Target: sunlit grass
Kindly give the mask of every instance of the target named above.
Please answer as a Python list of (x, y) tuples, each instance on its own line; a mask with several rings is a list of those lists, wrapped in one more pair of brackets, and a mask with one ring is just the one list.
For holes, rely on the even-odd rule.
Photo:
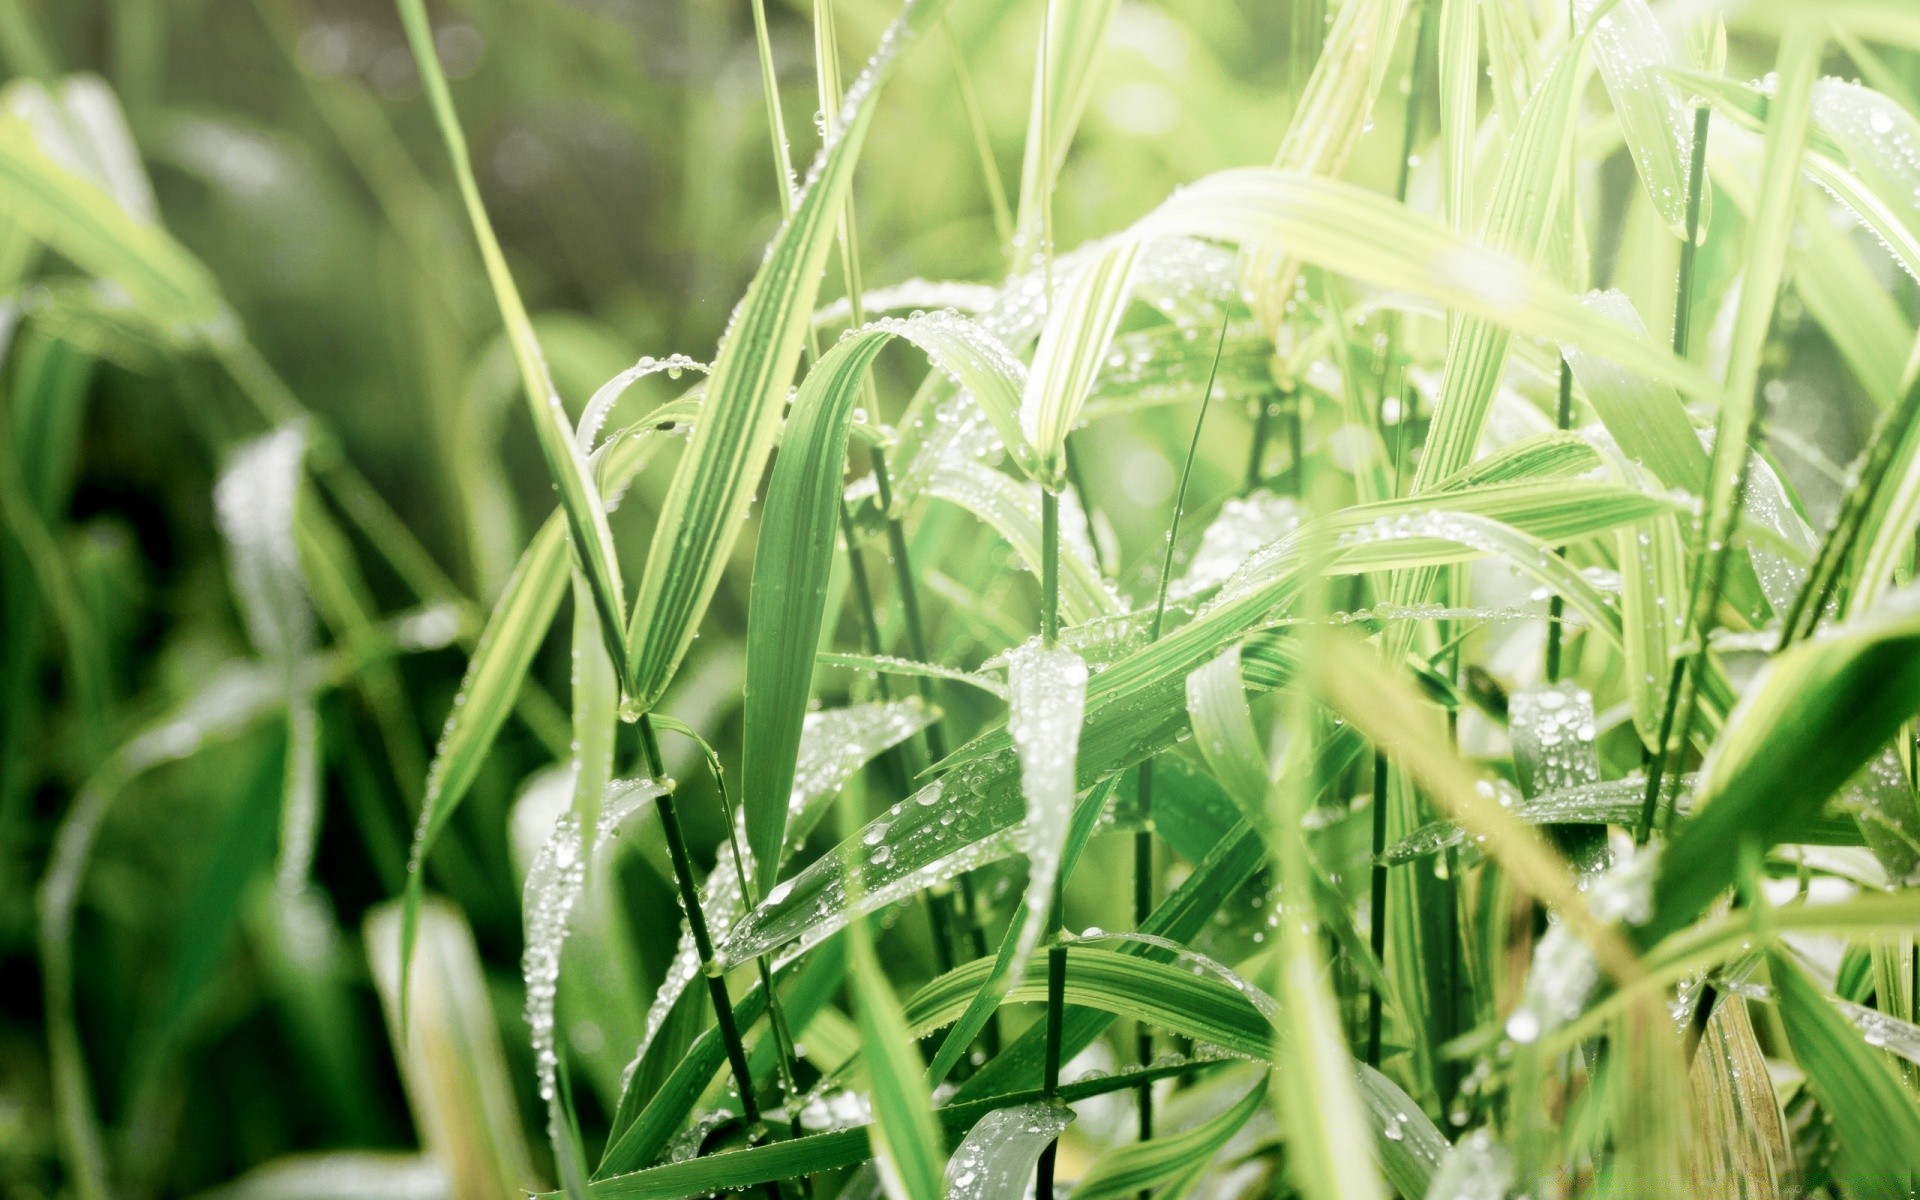
[[(1920, 1140), (1920, 813), (1915, 784), (1920, 628), (1910, 584), (1919, 525), (1920, 25), (1898, 0), (1781, 4), (1723, 17), (1648, 0), (1298, 0), (1275, 11), (1054, 0), (686, 6), (677, 84), (610, 49), (650, 24), (560, 4), (464, 15), (412, 0), (346, 18), (264, 0), (201, 14), (115, 9), (111, 83), (92, 74), (87, 19), (1, 0), (0, 273), (4, 273), (5, 938), (38, 964), (41, 1001), (7, 1020), (5, 1100), (24, 1117), (0, 1173), (21, 1195), (440, 1196), (953, 1195), (1421, 1197), (1908, 1195)], [(290, 77), (256, 113), (284, 138), (168, 100), (189, 39), (233, 16)], [(274, 291), (250, 239), (287, 265)]]

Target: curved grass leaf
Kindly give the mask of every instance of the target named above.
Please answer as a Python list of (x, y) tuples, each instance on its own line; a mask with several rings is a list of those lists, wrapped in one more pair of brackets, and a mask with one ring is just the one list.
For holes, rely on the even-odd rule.
[(1039, 1155), (1071, 1125), (1075, 1113), (1064, 1105), (1044, 1101), (991, 1111), (980, 1119), (955, 1151), (947, 1167), (946, 1183), (951, 1200), (1023, 1200), (1029, 1190)]
[[(873, 1125), (867, 1125), (739, 1150), (733, 1150), (596, 1180), (589, 1190), (595, 1200), (677, 1200), (681, 1197), (747, 1189), (761, 1184), (859, 1164), (872, 1157)], [(1058, 1098), (1067, 1103), (1135, 1088), (1158, 1079), (1190, 1075), (1216, 1066), (1207, 1062), (1182, 1062), (1118, 1073), (1110, 1076), (1061, 1084)], [(1038, 1088), (1004, 1093), (982, 1100), (954, 1103), (933, 1112), (948, 1138), (956, 1138), (993, 1110), (1040, 1100)]]
[(1735, 877), (1739, 860), (1729, 849), (1745, 842), (1763, 850), (1781, 841), (1878, 752), (1920, 705), (1920, 616), (1907, 612), (1851, 624), (1775, 656), (1732, 711), (1703, 768), (1695, 814), (1665, 849), (1655, 893), (1656, 911), (1646, 932), (1651, 938), (1672, 932), (1694, 919)]
[[(1687, 237), (1688, 178), (1693, 126), (1691, 110), (1666, 68), (1677, 64), (1658, 21), (1644, 0), (1580, 0), (1574, 12), (1583, 22), (1594, 22), (1592, 32), (1594, 58), (1644, 189), (1657, 212), (1679, 238)], [(1700, 229), (1706, 230), (1711, 209), (1708, 191), (1701, 196)]]
[(1093, 387), (1130, 298), (1134, 263), (1142, 247), (1130, 237), (1110, 241), (1051, 304), (1033, 358), (1019, 410), (1021, 429), (1036, 458), (1035, 477), (1046, 489), (1057, 492), (1066, 483), (1066, 442)]
[(1840, 1143), (1842, 1162), (1838, 1173), (1853, 1196), (1899, 1195), (1911, 1188), (1915, 1169), (1912, 1149), (1920, 1140), (1920, 1106), (1886, 1057), (1873, 1049), (1804, 972), (1784, 953), (1769, 954), (1768, 963), (1788, 1041)]
[(1262, 1076), (1233, 1107), (1191, 1129), (1115, 1149), (1101, 1156), (1074, 1189), (1075, 1200), (1112, 1200), (1147, 1191), (1171, 1180), (1171, 1190), (1178, 1193), (1188, 1181), (1196, 1177), (1258, 1110), (1266, 1097), (1269, 1082)]
[(1179, 191), (1132, 228), (1136, 236), (1185, 236), (1245, 244), (1280, 244), (1307, 262), (1381, 288), (1409, 291), (1533, 337), (1592, 350), (1650, 378), (1670, 383), (1688, 395), (1716, 399), (1721, 389), (1705, 374), (1662, 349), (1594, 320), (1577, 298), (1512, 255), (1468, 241), (1426, 215), (1353, 184), (1270, 169), (1242, 168), (1214, 173)]
[(924, 1065), (909, 1035), (907, 1022), (875, 954), (864, 918), (851, 924), (852, 986), (869, 1090), (876, 1115), (874, 1153), (889, 1194), (897, 1200), (938, 1200), (945, 1195), (944, 1148), (924, 1078)]
[(896, 337), (911, 341), (978, 396), (1005, 395), (1009, 400), (1018, 393), (1017, 364), (987, 336), (960, 318), (939, 317), (886, 322), (845, 339), (823, 357), (805, 379), (795, 400), (767, 490), (750, 599), (747, 642), (747, 692), (744, 722), (743, 801), (755, 880), (762, 891), (773, 885), (825, 606), (841, 503), (841, 485), (854, 407), (860, 403), (868, 370), (880, 351)]
[(789, 383), (801, 355), (821, 277), (880, 92), (906, 40), (937, 16), (944, 0), (912, 0), (882, 42), (882, 49), (849, 91), (791, 217), (780, 230), (733, 317), (713, 366), (699, 423), (663, 503), (627, 630), (626, 678), (629, 704), (642, 713), (657, 703), (696, 634), (700, 618), (716, 590), (778, 434)]
[(626, 655), (623, 627), (625, 604), (619, 566), (606, 513), (588, 463), (547, 368), (546, 360), (479, 193), (468, 148), (439, 59), (423, 0), (396, 0), (405, 30), (452, 163), (456, 179), (508, 337), (537, 441), (565, 513), (573, 552), (589, 582), (608, 653), (619, 663)]

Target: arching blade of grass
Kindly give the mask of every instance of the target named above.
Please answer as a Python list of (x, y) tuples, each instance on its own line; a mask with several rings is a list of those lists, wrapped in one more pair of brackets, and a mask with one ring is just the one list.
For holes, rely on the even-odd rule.
[[(431, 764), (409, 861), (399, 941), (402, 956), (410, 961), (414, 925), (424, 891), (425, 858), (444, 831), (474, 781), (510, 711), (569, 585), (568, 527), (563, 513), (554, 513), (523, 552), (473, 651)], [(678, 401), (657, 410), (623, 434), (611, 439), (599, 457), (598, 494), (619, 496), (659, 442), (660, 427), (691, 418), (693, 405)], [(401, 983), (402, 1007), (406, 999), (406, 982)]]
[(198, 261), (158, 226), (138, 220), (92, 181), (64, 169), (45, 154), (24, 121), (11, 113), (0, 119), (0, 191), (8, 217), (90, 273), (119, 282), (150, 319), (171, 335), (191, 341), (215, 332), (212, 325), (226, 310), (215, 280)]
[[(1034, 257), (1054, 251), (1038, 245), (1043, 229), (1042, 199), (1054, 189), (1057, 177), (1090, 98), (1094, 68), (1116, 5), (1115, 0), (1077, 0), (1068, 4), (1045, 0), (1050, 26), (1044, 58), (1036, 72), (1022, 167), (1013, 238), (1013, 249)], [(1030, 261), (1015, 261), (1015, 271), (1028, 269)]]
[[(1578, 0), (1573, 9), (1582, 22), (1594, 22), (1594, 58), (1646, 194), (1660, 216), (1678, 237), (1686, 237), (1688, 186), (1692, 117), (1691, 108), (1666, 69), (1675, 64), (1664, 32), (1645, 0)], [(1702, 195), (1699, 227), (1704, 230), (1710, 221), (1710, 192)]]
[[(1256, 1062), (1266, 1059), (1271, 1037), (1271, 1024), (1256, 1005), (1232, 986), (1181, 964), (1161, 962), (1093, 946), (1068, 946), (1067, 997), (1069, 1004), (1147, 1021), (1168, 1030), (1215, 1044)], [(936, 1030), (955, 1019), (967, 1006), (994, 965), (983, 958), (964, 965), (928, 984), (905, 1002), (908, 1027), (917, 1035)], [(1034, 960), (1009, 990), (1003, 1003), (1043, 1002), (1047, 996), (1047, 964)]]
[(1074, 1195), (1079, 1200), (1111, 1200), (1144, 1193), (1165, 1183), (1176, 1193), (1203, 1170), (1212, 1159), (1248, 1121), (1266, 1099), (1268, 1081), (1263, 1077), (1227, 1111), (1189, 1130), (1114, 1149), (1101, 1156), (1075, 1186)]
[[(1662, 854), (1654, 917), (1644, 931), (1647, 941), (1676, 931), (1697, 917), (1735, 878), (1739, 862), (1727, 849), (1747, 841), (1763, 851), (1782, 840), (1887, 743), (1915, 711), (1920, 689), (1920, 617), (1910, 614), (1866, 619), (1775, 656), (1729, 716), (1703, 771), (1694, 815)], [(1795, 781), (1791, 789), (1778, 786), (1783, 777)]]
[(1112, 242), (1093, 262), (1084, 268), (1048, 309), (1020, 406), (1020, 426), (1037, 459), (1035, 477), (1049, 491), (1058, 491), (1065, 483), (1066, 442), (1100, 370), (1129, 299), (1133, 265), (1140, 249), (1138, 242), (1124, 238)]
[(1911, 1147), (1920, 1142), (1920, 1107), (1883, 1054), (1870, 1046), (1785, 952), (1768, 955), (1769, 972), (1779, 998), (1781, 1016), (1792, 1052), (1840, 1142), (1841, 1162), (1837, 1173), (1853, 1195), (1896, 1195), (1910, 1186), (1915, 1169)]
[(888, 1193), (903, 1200), (938, 1200), (945, 1195), (945, 1153), (924, 1077), (924, 1065), (910, 1038), (905, 1017), (876, 956), (864, 921), (856, 921), (851, 930), (853, 987), (869, 1091), (877, 1117), (875, 1155), (881, 1171), (888, 1180)]
[[(690, 1195), (746, 1190), (762, 1183), (787, 1181), (811, 1173), (854, 1166), (871, 1159), (878, 1131), (869, 1124), (746, 1149), (728, 1151), (596, 1180), (590, 1189), (594, 1200), (673, 1200)], [(1208, 1062), (1184, 1062), (1128, 1071), (1063, 1085), (1060, 1098), (1068, 1103), (1138, 1087), (1144, 1082), (1196, 1074), (1217, 1067)], [(1037, 1089), (1003, 1093), (984, 1100), (956, 1102), (934, 1110), (934, 1115), (947, 1140), (954, 1140), (992, 1111), (1039, 1100)]]
[[(940, 467), (928, 482), (927, 495), (966, 509), (996, 531), (1036, 576), (1041, 573), (1044, 556), (1041, 486), (1023, 482), (977, 462), (959, 462)], [(1120, 614), (1120, 603), (1087, 556), (1072, 544), (1063, 547), (1058, 563), (1062, 616), (1073, 624)], [(1071, 504), (1071, 493), (1062, 500)]]
[(643, 713), (657, 703), (696, 633), (701, 616), (713, 596), (778, 434), (789, 382), (800, 359), (824, 268), (880, 92), (906, 43), (937, 16), (945, 0), (910, 0), (873, 62), (849, 90), (847, 104), (830, 121), (826, 143), (791, 218), (781, 229), (725, 333), (707, 388), (702, 417), (663, 503), (628, 629), (626, 667), (629, 705)]
[(952, 1200), (1024, 1200), (1040, 1157), (1074, 1119), (1074, 1111), (1056, 1102), (1044, 1100), (990, 1111), (969, 1132), (949, 1162), (946, 1180)]
[(445, 141), (458, 185), (509, 340), (531, 423), (566, 517), (573, 552), (589, 582), (608, 652), (617, 663), (626, 659), (624, 591), (610, 527), (584, 451), (575, 442), (574, 431), (547, 368), (545, 358), (479, 192), (466, 142), (441, 65), (423, 0), (396, 0), (434, 115)]
[[(1272, 163), (1276, 169), (1307, 175), (1337, 177), (1370, 121), (1374, 101), (1393, 58), (1392, 49), (1403, 23), (1408, 0), (1361, 0), (1338, 8)], [(1254, 301), (1254, 311), (1270, 337), (1276, 332), (1298, 276), (1299, 262), (1307, 259), (1302, 247), (1283, 238), (1254, 244), (1241, 270)]]
[(819, 360), (798, 391), (768, 487), (748, 619), (747, 672), (754, 685), (747, 694), (744, 723), (743, 801), (755, 877), (762, 891), (772, 887), (788, 814), (789, 797), (825, 609), (853, 411), (862, 398), (869, 369), (881, 350), (897, 337), (912, 342), (979, 396), (1016, 396), (1019, 381), (1008, 356), (993, 354), (991, 339), (956, 319), (927, 318), (888, 322), (842, 341)]
[(1382, 288), (1410, 291), (1533, 337), (1584, 347), (1692, 396), (1715, 399), (1721, 390), (1704, 373), (1657, 347), (1594, 320), (1578, 299), (1511, 255), (1463, 239), (1432, 218), (1365, 189), (1343, 182), (1260, 168), (1241, 168), (1211, 174), (1176, 194), (1132, 228), (1137, 236), (1189, 236), (1245, 244), (1278, 244), (1311, 263)]

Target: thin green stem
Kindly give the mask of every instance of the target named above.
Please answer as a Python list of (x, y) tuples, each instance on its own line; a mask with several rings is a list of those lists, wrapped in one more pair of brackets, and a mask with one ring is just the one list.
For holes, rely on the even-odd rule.
[(994, 155), (987, 127), (957, 38), (954, 34), (947, 14), (943, 11), (938, 20), (950, 54), (975, 148), (981, 163), (983, 182), (992, 210), (995, 230), (1000, 244), (1003, 248), (1011, 244), (1014, 234), (1014, 220), (1003, 179)]
[(702, 971), (742, 1105), (743, 1116), (749, 1125), (759, 1124), (760, 1113), (744, 1046), (723, 973), (716, 959), (698, 893), (691, 862), (671, 787), (667, 787), (656, 734), (651, 722), (644, 714), (639, 720), (643, 753), (650, 776), (663, 785), (655, 800), (679, 895), (702, 966)]
[(1259, 486), (1264, 476), (1264, 466), (1274, 404), (1270, 398), (1262, 396), (1256, 415), (1244, 480), (1244, 490), (1251, 491)]
[[(1663, 834), (1671, 824), (1677, 789), (1669, 789), (1664, 801), (1661, 795), (1661, 773), (1684, 749), (1696, 714), (1699, 685), (1709, 664), (1710, 641), (1716, 625), (1719, 600), (1730, 558), (1733, 528), (1743, 507), (1756, 445), (1762, 440), (1767, 407), (1763, 395), (1756, 399), (1748, 440), (1727, 453), (1739, 454), (1731, 496), (1724, 512), (1703, 514), (1703, 543), (1699, 548), (1700, 566), (1695, 575), (1689, 623), (1693, 645), (1692, 654), (1677, 661), (1668, 701), (1668, 712), (1680, 714), (1674, 722), (1663, 721), (1663, 735), (1654, 762), (1649, 765), (1648, 784), (1635, 841), (1643, 845), (1650, 831), (1657, 806), (1660, 810), (1659, 824)], [(1722, 449), (1716, 441), (1716, 454)]]
[[(1387, 756), (1376, 750), (1373, 763), (1372, 780), (1371, 843), (1373, 848), (1369, 876), (1369, 946), (1377, 963), (1384, 964), (1385, 957), (1387, 888), (1388, 880), (1386, 864), (1382, 861), (1386, 842), (1389, 771)], [(1366, 1052), (1364, 1057), (1369, 1066), (1378, 1067), (1381, 1055), (1384, 996), (1378, 986), (1370, 986), (1368, 995)]]
[(1051, 490), (1041, 490), (1041, 532), (1042, 548), (1041, 597), (1041, 633), (1044, 646), (1051, 648), (1057, 644), (1060, 625), (1059, 606), (1059, 495)]
[[(1701, 204), (1705, 183), (1705, 162), (1711, 110), (1701, 105), (1696, 108), (1689, 166), (1686, 233), (1680, 252), (1671, 345), (1677, 358), (1687, 357)], [(1635, 829), (1636, 844), (1643, 845), (1650, 834), (1659, 802), (1674, 728), (1686, 675), (1686, 658), (1677, 656), (1671, 667), (1667, 694), (1655, 745), (1648, 757), (1642, 810)], [(1709, 515), (1702, 513), (1700, 529), (1704, 527)], [(1716, 455), (1723, 448), (1716, 443)]]
[[(1555, 682), (1561, 677), (1562, 660), (1564, 597), (1556, 592), (1550, 599), (1544, 669), (1546, 681)], [(1559, 364), (1559, 382), (1556, 428), (1563, 431), (1570, 429), (1572, 410), (1572, 375), (1569, 363), (1563, 356)]]
[(1681, 248), (1676, 281), (1676, 300), (1673, 320), (1672, 345), (1675, 356), (1683, 359), (1687, 357), (1690, 339), (1691, 311), (1696, 268), (1700, 215), (1705, 184), (1706, 153), (1711, 111), (1710, 107), (1703, 105), (1695, 108), (1693, 135), (1690, 154), (1686, 216), (1686, 236)]

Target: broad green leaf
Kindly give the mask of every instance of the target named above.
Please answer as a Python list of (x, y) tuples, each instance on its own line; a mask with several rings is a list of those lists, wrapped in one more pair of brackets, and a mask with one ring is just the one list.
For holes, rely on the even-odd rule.
[(627, 632), (626, 674), (629, 706), (644, 713), (657, 703), (698, 631), (700, 619), (718, 586), (778, 434), (790, 380), (801, 355), (821, 277), (881, 89), (910, 37), (936, 17), (943, 0), (912, 0), (882, 43), (883, 49), (849, 91), (849, 101), (829, 123), (827, 140), (791, 217), (780, 230), (733, 317), (716, 358), (692, 441), (680, 460), (659, 516)]
[(946, 1183), (952, 1200), (1023, 1200), (1031, 1186), (1039, 1156), (1065, 1131), (1075, 1117), (1073, 1111), (1062, 1104), (1041, 1101), (990, 1111), (970, 1130), (947, 1165)]
[(1663, 852), (1650, 937), (1671, 933), (1695, 918), (1735, 877), (1739, 860), (1730, 850), (1746, 841), (1762, 851), (1781, 841), (1873, 756), (1920, 707), (1920, 616), (1908, 611), (1851, 623), (1773, 657), (1740, 699), (1703, 766), (1695, 813)]
[(1854, 1197), (1901, 1195), (1911, 1187), (1915, 1168), (1912, 1148), (1920, 1142), (1920, 1107), (1889, 1061), (1866, 1043), (1862, 1036), (1833, 1006), (1831, 1001), (1784, 952), (1768, 955), (1769, 971), (1779, 999), (1780, 1014), (1792, 1052), (1840, 1143), (1841, 1163), (1837, 1173)]
[(913, 342), (978, 396), (1004, 395), (1008, 412), (1020, 386), (1016, 363), (990, 336), (959, 317), (933, 317), (883, 322), (846, 339), (822, 357), (804, 381), (795, 400), (767, 490), (750, 596), (747, 654), (748, 688), (744, 724), (743, 802), (755, 879), (761, 892), (771, 887), (782, 838), (825, 605), (842, 498), (841, 484), (855, 405), (859, 404), (868, 370), (879, 352), (896, 337)]
[[(1652, 205), (1678, 237), (1686, 238), (1689, 169), (1693, 125), (1691, 108), (1666, 68), (1677, 63), (1658, 21), (1645, 0), (1579, 0), (1574, 14), (1592, 24), (1593, 54), (1639, 176)], [(1701, 197), (1700, 229), (1706, 229), (1710, 212), (1709, 190)]]

